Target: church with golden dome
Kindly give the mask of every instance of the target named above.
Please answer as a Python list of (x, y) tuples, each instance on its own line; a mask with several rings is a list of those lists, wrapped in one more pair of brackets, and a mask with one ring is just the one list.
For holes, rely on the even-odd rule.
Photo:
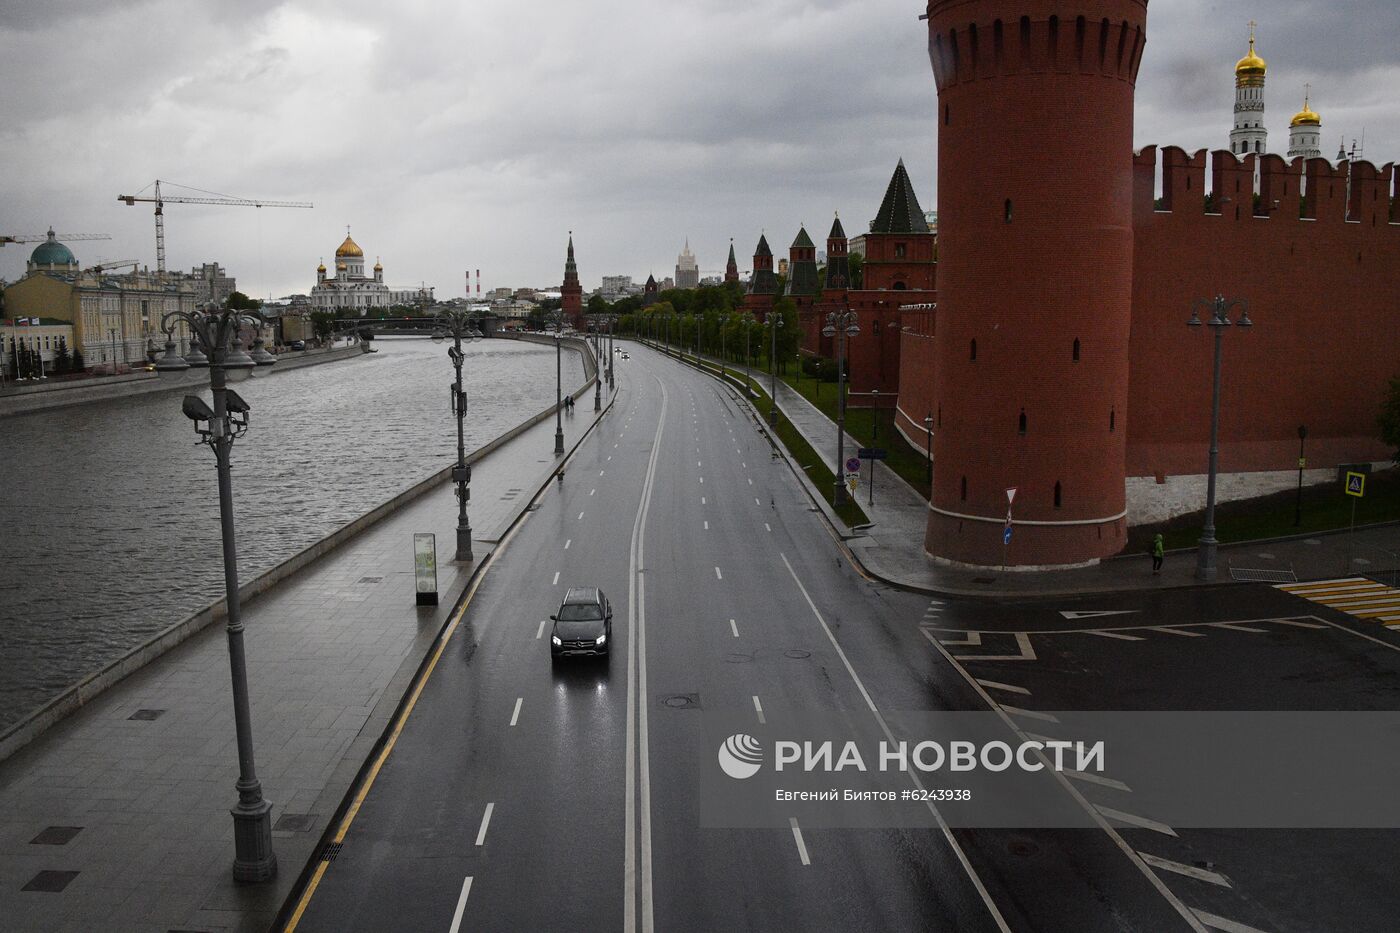
[(314, 309), (348, 312), (356, 316), (365, 316), (373, 309), (386, 309), (399, 305), (420, 305), (434, 302), (433, 289), (428, 287), (391, 288), (384, 283), (383, 266), (377, 259), (370, 276), (365, 274), (365, 256), (363, 250), (353, 239), (347, 225), (347, 236), (334, 253), (335, 269), (330, 275), (324, 262), (319, 263), (316, 271), (317, 281), (310, 294), (311, 304)]
[[(1230, 134), (1230, 151), (1237, 155), (1256, 154), (1261, 155), (1268, 152), (1264, 94), (1268, 68), (1267, 62), (1256, 51), (1255, 23), (1251, 22), (1248, 51), (1235, 65), (1235, 87), (1234, 126)], [(1321, 116), (1310, 107), (1311, 86), (1305, 89), (1304, 107), (1290, 121), (1288, 158), (1321, 158)]]

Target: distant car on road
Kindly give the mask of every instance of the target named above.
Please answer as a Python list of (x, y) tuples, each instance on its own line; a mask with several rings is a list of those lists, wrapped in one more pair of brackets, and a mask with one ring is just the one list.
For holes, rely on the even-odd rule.
[(304, 341), (298, 340), (294, 340), (288, 344), (288, 349), (295, 351), (304, 351), (306, 348)]
[(551, 635), (551, 652), (552, 660), (570, 656), (606, 657), (610, 654), (612, 609), (608, 600), (601, 590), (595, 587), (570, 587), (557, 613), (549, 617), (554, 623)]
[(630, 360), (630, 354), (624, 351), (621, 355), (621, 359), (626, 360)]

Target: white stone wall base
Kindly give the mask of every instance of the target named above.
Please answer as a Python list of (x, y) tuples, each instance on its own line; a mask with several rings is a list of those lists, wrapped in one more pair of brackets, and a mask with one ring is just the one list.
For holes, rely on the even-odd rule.
[[(1207, 474), (1169, 476), (1160, 484), (1151, 476), (1126, 478), (1126, 492), (1129, 526), (1152, 524), (1206, 508)], [(1299, 474), (1296, 470), (1218, 474), (1216, 499), (1219, 503), (1263, 496), (1296, 488)], [(1304, 486), (1312, 486), (1335, 482), (1336, 466), (1308, 470), (1303, 471)], [(1386, 469), (1393, 465), (1389, 461), (1372, 462), (1372, 470)]]

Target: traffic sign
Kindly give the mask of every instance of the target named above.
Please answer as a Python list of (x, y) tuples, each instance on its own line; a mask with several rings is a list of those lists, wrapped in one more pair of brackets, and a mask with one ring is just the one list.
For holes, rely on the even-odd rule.
[(847, 484), (851, 492), (854, 493), (858, 487), (859, 481), (859, 474), (848, 474), (847, 479)]
[(1017, 492), (1017, 487), (1010, 487), (1005, 490), (1009, 507), (1014, 501), (1014, 499)]
[(862, 460), (886, 460), (888, 453), (886, 449), (878, 448), (859, 448), (858, 453), (858, 458)]
[(1364, 497), (1365, 474), (1357, 472), (1348, 472), (1346, 475), (1346, 494), (1358, 498)]
[(860, 459), (856, 457), (848, 458), (845, 464), (847, 471), (851, 473), (858, 473), (861, 468), (861, 463)]
[(1012, 536), (1012, 525), (1008, 524), (1004, 527), (1003, 543), (1008, 546)]
[(1298, 460), (1298, 468), (1302, 469), (1306, 467), (1306, 458), (1301, 456)]

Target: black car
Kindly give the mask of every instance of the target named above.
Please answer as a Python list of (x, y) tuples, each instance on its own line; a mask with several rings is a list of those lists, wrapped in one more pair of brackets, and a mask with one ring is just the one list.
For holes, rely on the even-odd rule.
[(611, 627), (612, 608), (605, 595), (597, 587), (570, 587), (557, 613), (549, 617), (555, 622), (551, 635), (551, 654), (553, 659), (568, 656), (606, 656), (610, 653), (612, 637)]

